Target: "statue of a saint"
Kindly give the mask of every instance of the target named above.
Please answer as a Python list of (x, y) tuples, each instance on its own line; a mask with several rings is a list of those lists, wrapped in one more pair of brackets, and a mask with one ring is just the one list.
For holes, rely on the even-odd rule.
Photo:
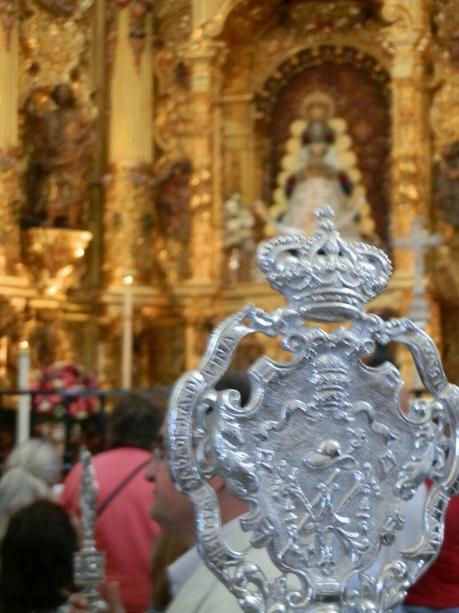
[(31, 118), (31, 125), (35, 127), (35, 134), (31, 135), (33, 145), (28, 176), (28, 208), (26, 225), (42, 225), (54, 227), (81, 228), (87, 197), (90, 168), (95, 149), (95, 132), (92, 123), (77, 105), (73, 91), (69, 84), (59, 84), (53, 88), (50, 98), (54, 105), (53, 109), (45, 112), (40, 116)]

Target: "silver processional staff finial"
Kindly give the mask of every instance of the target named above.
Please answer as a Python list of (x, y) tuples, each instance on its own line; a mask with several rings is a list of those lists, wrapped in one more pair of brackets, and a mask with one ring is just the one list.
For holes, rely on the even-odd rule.
[[(213, 333), (200, 365), (178, 380), (170, 401), (168, 424), (168, 460), (176, 486), (194, 502), (199, 550), (204, 562), (230, 590), (246, 613), (376, 613), (392, 611), (440, 548), (446, 500), (459, 488), (458, 425), (459, 389), (448, 383), (434, 342), (412, 321), (405, 318), (386, 320), (365, 312), (365, 305), (384, 289), (393, 270), (388, 256), (378, 248), (358, 241), (346, 241), (333, 226), (331, 210), (317, 211), (317, 227), (313, 236), (277, 236), (258, 247), (258, 265), (272, 287), (283, 294), (288, 304), (270, 313), (250, 304), (223, 321)], [(232, 359), (244, 339), (256, 334), (278, 338), (289, 359), (258, 358), (248, 371), (250, 398), (243, 405), (239, 394), (215, 387), (231, 366)], [(394, 342), (404, 345), (411, 354), (423, 384), (432, 400), (414, 400), (405, 414), (400, 404), (401, 374), (390, 362), (378, 368), (365, 364), (376, 343), (385, 345)], [(219, 474), (230, 493), (247, 503), (248, 510), (240, 519), (240, 544), (246, 531), (250, 546), (233, 547), (223, 532), (219, 499), (209, 481)], [(428, 477), (432, 483), (419, 514), (419, 532), (411, 542), (404, 542), (403, 523), (413, 521), (405, 509)], [(308, 324), (312, 321), (336, 323), (330, 330)]]
[(80, 487), (80, 506), (83, 531), (83, 542), (81, 550), (74, 554), (74, 578), (76, 585), (82, 588), (82, 593), (88, 600), (90, 611), (94, 613), (107, 610), (107, 605), (100, 595), (97, 588), (104, 582), (105, 570), (104, 553), (97, 550), (95, 546), (95, 524), (97, 513), (96, 501), (97, 497), (97, 484), (91, 460), (91, 454), (83, 444), (80, 450), (80, 461), (82, 468)]

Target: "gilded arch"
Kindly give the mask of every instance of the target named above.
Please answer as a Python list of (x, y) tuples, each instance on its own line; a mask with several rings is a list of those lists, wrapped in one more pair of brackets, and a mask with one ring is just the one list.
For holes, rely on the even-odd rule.
[(326, 91), (334, 98), (336, 105), (336, 115), (346, 121), (358, 161), (358, 167), (362, 174), (378, 235), (384, 244), (388, 241), (389, 204), (388, 179), (390, 168), (390, 76), (386, 69), (372, 56), (352, 47), (324, 46), (304, 49), (280, 64), (266, 81), (262, 90), (256, 97), (257, 120), (257, 134), (270, 134), (272, 147), (263, 164), (265, 171), (263, 199), (271, 201), (275, 178), (279, 172), (281, 160), (285, 153), (285, 145), (288, 139), (288, 130), (293, 120), (301, 118), (301, 106), (303, 98), (318, 87)]

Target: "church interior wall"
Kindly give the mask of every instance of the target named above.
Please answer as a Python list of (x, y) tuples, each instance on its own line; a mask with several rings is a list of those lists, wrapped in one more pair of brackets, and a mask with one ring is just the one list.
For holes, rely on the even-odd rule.
[[(414, 2), (341, 0), (331, 3), (301, 0), (285, 3), (278, 0), (179, 0), (106, 5), (97, 0), (76, 10), (63, 4), (30, 0), (20, 6), (16, 70), (3, 39), (3, 63), (17, 77), (17, 146), (2, 139), (2, 181), (9, 200), (3, 216), (15, 211), (17, 221), (10, 225), (18, 239), (3, 242), (2, 311), (5, 321), (13, 321), (14, 332), (4, 334), (3, 380), (10, 386), (15, 377), (15, 345), (24, 337), (42, 347), (34, 353), (34, 368), (44, 367), (49, 360), (69, 358), (84, 363), (108, 386), (118, 386), (122, 327), (123, 277), (134, 277), (134, 386), (170, 382), (197, 361), (211, 327), (238, 306), (257, 300), (264, 308), (274, 308), (279, 302), (248, 263), (259, 240), (270, 232), (253, 211), (253, 204), (261, 200), (270, 213), (291, 123), (300, 116), (304, 99), (318, 89), (334, 100), (336, 118), (344, 119), (378, 239), (394, 256), (395, 273), (388, 300), (397, 303), (401, 314), (409, 313), (415, 274), (414, 251), (396, 244), (409, 236), (413, 219), (419, 215), (427, 232), (442, 235), (442, 245), (428, 250), (425, 280), (433, 336), (442, 339), (449, 378), (457, 379), (459, 346), (452, 329), (459, 297), (458, 273), (452, 263), (458, 252), (458, 207), (457, 158), (450, 146), (459, 140), (459, 117), (452, 104), (459, 91), (459, 66), (456, 49), (459, 26), (448, 1)], [(45, 147), (53, 148), (56, 163), (70, 152), (65, 175), (84, 202), (78, 227), (70, 228), (66, 214), (47, 209), (54, 190), (59, 189), (59, 173), (43, 167)], [(237, 193), (252, 239), (231, 243), (225, 203)], [(128, 149), (121, 134), (116, 143), (117, 158), (114, 166), (113, 122), (119, 119), (127, 130), (136, 126), (138, 137)], [(69, 85), (75, 102), (70, 114), (53, 96), (57, 85)], [(120, 69), (131, 71), (132, 88), (114, 88), (113, 77)], [(147, 97), (150, 111), (147, 120), (135, 107), (139, 95)], [(87, 135), (77, 142), (66, 136), (66, 127)], [(123, 31), (116, 27), (124, 10), (130, 12)], [(123, 93), (123, 105), (112, 98)], [(22, 255), (14, 254), (20, 239)]]

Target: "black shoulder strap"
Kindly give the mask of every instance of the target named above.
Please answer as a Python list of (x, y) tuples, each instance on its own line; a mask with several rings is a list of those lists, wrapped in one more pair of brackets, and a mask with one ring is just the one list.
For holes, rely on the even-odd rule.
[(114, 499), (134, 477), (144, 468), (148, 465), (151, 460), (151, 457), (146, 460), (142, 461), (140, 465), (136, 466), (112, 491), (104, 500), (99, 506), (97, 510), (97, 518), (99, 518), (109, 505)]

